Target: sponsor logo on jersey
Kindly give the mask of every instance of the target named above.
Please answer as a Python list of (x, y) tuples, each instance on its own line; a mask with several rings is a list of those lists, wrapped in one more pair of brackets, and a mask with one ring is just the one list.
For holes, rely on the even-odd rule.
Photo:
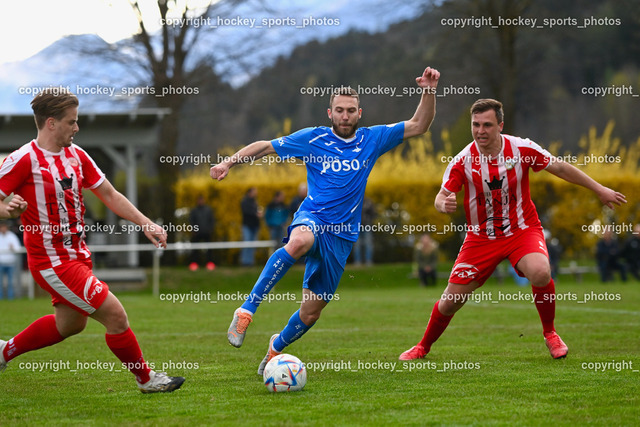
[(486, 180), (483, 181), (489, 186), (490, 191), (494, 191), (501, 190), (502, 188), (505, 177), (500, 178), (499, 180), (498, 177), (494, 176), (490, 182)]
[(540, 249), (542, 249), (546, 254), (547, 252), (546, 247), (543, 241), (540, 240), (538, 241), (539, 245)]
[(512, 169), (515, 167), (516, 160), (513, 158), (506, 158), (505, 161), (505, 167), (507, 170), (511, 170)]
[(343, 172), (355, 171), (359, 170), (362, 166), (366, 167), (367, 162), (365, 161), (362, 165), (358, 159), (346, 160), (348, 159), (341, 160), (335, 159), (337, 160), (324, 162), (323, 161), (321, 175), (328, 171), (338, 172), (345, 171)]
[(89, 304), (94, 297), (102, 292), (103, 288), (102, 283), (94, 276), (90, 276), (92, 277), (88, 278), (84, 288), (84, 300)]
[(71, 177), (64, 177), (61, 179), (56, 179), (60, 185), (63, 191), (66, 191), (72, 189), (73, 182), (73, 178), (74, 174), (71, 174)]
[(456, 265), (452, 273), (454, 275), (460, 278), (465, 279), (472, 279), (478, 276), (480, 272), (479, 272), (478, 268), (473, 265), (465, 263), (461, 263)]

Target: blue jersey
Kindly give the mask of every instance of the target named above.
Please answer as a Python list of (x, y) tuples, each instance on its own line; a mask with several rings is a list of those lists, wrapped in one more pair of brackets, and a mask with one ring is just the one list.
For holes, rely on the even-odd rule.
[(277, 154), (284, 159), (292, 157), (302, 159), (306, 166), (308, 194), (300, 206), (297, 212), (308, 211), (321, 221), (317, 226), (321, 227), (320, 232), (328, 232), (350, 241), (357, 241), (361, 218), (362, 203), (369, 174), (378, 157), (395, 147), (402, 142), (404, 133), (404, 121), (397, 124), (358, 128), (354, 137), (347, 140), (336, 136), (330, 127), (306, 128), (287, 136), (275, 139), (271, 142)]

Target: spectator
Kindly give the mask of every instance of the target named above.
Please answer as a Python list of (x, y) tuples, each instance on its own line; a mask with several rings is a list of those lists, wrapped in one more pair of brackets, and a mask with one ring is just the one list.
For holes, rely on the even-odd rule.
[(16, 253), (21, 247), (20, 241), (16, 235), (9, 230), (9, 224), (5, 221), (0, 221), (0, 299), (4, 298), (3, 297), (4, 277), (6, 276), (7, 280), (7, 299), (12, 300), (14, 297), (14, 275), (15, 269), (18, 259)]
[[(299, 184), (296, 195), (291, 201), (289, 205), (289, 209), (291, 217), (293, 218), (295, 214), (307, 195), (307, 184), (303, 182)], [(306, 256), (302, 255), (295, 263), (301, 264), (305, 264), (306, 260)]]
[(282, 241), (285, 235), (285, 225), (287, 224), (289, 216), (289, 207), (284, 203), (285, 197), (284, 192), (280, 190), (275, 192), (272, 200), (267, 206), (265, 212), (265, 221), (270, 230), (270, 236), (271, 240), (275, 240), (277, 242), (276, 249), (282, 246)]
[(626, 266), (620, 262), (621, 252), (616, 239), (614, 239), (612, 230), (606, 230), (602, 239), (597, 244), (596, 257), (601, 277), (601, 282), (607, 282), (613, 279), (613, 272), (617, 270), (620, 274), (622, 281), (627, 281), (626, 270)]
[(372, 200), (365, 196), (363, 200), (363, 204), (361, 218), (360, 235), (354, 246), (354, 263), (357, 265), (362, 265), (363, 261), (363, 252), (364, 254), (364, 262), (367, 266), (371, 266), (373, 262), (374, 242), (373, 237), (372, 226), (377, 216), (377, 213), (375, 205)]
[(548, 252), (552, 278), (556, 278), (558, 273), (559, 267), (559, 262), (562, 252), (562, 247), (559, 242), (557, 238), (553, 237), (549, 231), (545, 229), (544, 234)]
[[(197, 205), (191, 210), (189, 219), (190, 223), (193, 228), (193, 234), (191, 239), (191, 243), (203, 243), (210, 242), (215, 223), (215, 217), (212, 208), (206, 204), (204, 196), (200, 195), (197, 200)], [(204, 262), (207, 270), (211, 270), (215, 269), (215, 264), (213, 261), (212, 250), (208, 249), (204, 251), (200, 250), (192, 250), (190, 256), (190, 263), (189, 267), (191, 271), (195, 271), (199, 268), (199, 264), (202, 260), (202, 253), (206, 254)]]
[(437, 279), (438, 247), (438, 243), (431, 238), (428, 234), (423, 234), (414, 249), (414, 262), (417, 267), (418, 275), (422, 286), (436, 285)]
[(623, 248), (623, 256), (625, 259), (630, 272), (636, 280), (640, 280), (640, 224), (636, 224), (630, 237), (626, 241)]
[[(242, 227), (243, 241), (253, 241), (257, 239), (262, 213), (261, 209), (258, 205), (256, 198), (258, 193), (256, 187), (252, 187), (247, 190), (241, 202), (242, 220)], [(250, 266), (254, 264), (254, 260), (255, 248), (242, 248), (240, 256), (240, 263), (244, 266)]]
[(307, 196), (307, 187), (306, 183), (301, 183), (298, 187), (297, 194), (290, 203), (289, 208), (290, 213), (292, 217), (298, 209), (303, 201)]

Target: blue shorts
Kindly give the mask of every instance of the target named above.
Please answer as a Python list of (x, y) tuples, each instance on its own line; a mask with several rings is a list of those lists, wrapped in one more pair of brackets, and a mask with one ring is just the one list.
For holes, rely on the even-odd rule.
[(307, 288), (327, 302), (333, 299), (348, 258), (352, 250), (353, 242), (345, 240), (322, 228), (322, 224), (314, 215), (307, 211), (296, 212), (291, 224), (288, 228), (288, 235), (283, 241), (287, 243), (292, 231), (295, 227), (306, 226), (314, 233), (314, 243), (311, 249), (307, 252), (303, 288)]

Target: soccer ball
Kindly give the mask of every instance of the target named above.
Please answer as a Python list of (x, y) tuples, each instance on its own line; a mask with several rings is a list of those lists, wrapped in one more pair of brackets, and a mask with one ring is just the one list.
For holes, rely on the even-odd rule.
[(299, 391), (305, 386), (307, 378), (307, 371), (303, 362), (295, 356), (289, 354), (283, 353), (272, 358), (266, 365), (263, 375), (264, 383), (268, 390), (272, 392)]

